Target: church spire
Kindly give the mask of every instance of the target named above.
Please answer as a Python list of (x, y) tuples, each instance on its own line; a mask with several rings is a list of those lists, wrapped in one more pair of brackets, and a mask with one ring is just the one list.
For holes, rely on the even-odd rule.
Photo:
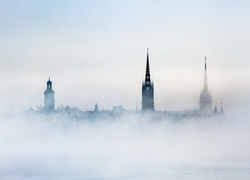
[(217, 114), (218, 112), (216, 104), (215, 107), (213, 114)]
[(147, 56), (146, 69), (145, 80), (146, 84), (150, 84), (150, 74), (149, 61), (149, 52), (148, 54), (149, 50), (147, 47)]
[(145, 82), (142, 83), (142, 111), (154, 111), (154, 86), (150, 79), (150, 75), (149, 60), (149, 52), (147, 48), (147, 58), (146, 67)]
[(206, 56), (205, 58), (205, 64), (204, 81), (203, 90), (200, 95), (200, 112), (203, 114), (211, 114), (212, 112), (212, 97), (208, 89), (207, 76), (207, 71)]
[(207, 68), (206, 59), (206, 55), (205, 58), (205, 68), (204, 81), (204, 90), (208, 90), (207, 77)]

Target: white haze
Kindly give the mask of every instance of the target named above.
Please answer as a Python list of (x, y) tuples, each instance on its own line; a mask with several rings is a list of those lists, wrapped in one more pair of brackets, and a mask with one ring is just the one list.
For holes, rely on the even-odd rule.
[(99, 104), (100, 109), (111, 109), (115, 105), (122, 105), (127, 109), (135, 109), (136, 103), (141, 104), (141, 84), (145, 75), (146, 49), (149, 47), (151, 76), (155, 83), (155, 105), (157, 110), (176, 110), (197, 109), (200, 92), (202, 88), (204, 68), (204, 56), (207, 56), (208, 66), (208, 78), (209, 88), (212, 93), (214, 103), (224, 102), (226, 107), (241, 101), (231, 102), (231, 98), (238, 94), (246, 94), (250, 89), (247, 78), (249, 74), (250, 61), (249, 60), (250, 33), (249, 13), (250, 5), (249, 1), (199, 1), (195, 0), (187, 1), (182, 0), (176, 1), (129, 0), (123, 1), (111, 0), (101, 1), (77, 0), (65, 1), (61, 0), (47, 1), (39, 1), (15, 0), (11, 1), (1, 0), (0, 5), (0, 64), (0, 80), (2, 85), (0, 89), (1, 99), (1, 109), (15, 109), (33, 107), (43, 104), (43, 94), (48, 76), (52, 81), (55, 92), (56, 106), (62, 104), (86, 110), (92, 109), (95, 103)]
[[(0, 80), (1, 84), (0, 93), (0, 179), (131, 179), (214, 180), (222, 180), (249, 179), (250, 169), (250, 146), (249, 142), (250, 132), (249, 114), (250, 88), (249, 84), (250, 10), (250, 1), (196, 1), (175, 1), (157, 0), (118, 1), (111, 0), (103, 1), (73, 0), (69, 1), (57, 0), (52, 1), (0, 0), (0, 7)], [(141, 83), (145, 76), (146, 48), (150, 48), (150, 71), (154, 84), (155, 106), (156, 110), (172, 110), (177, 111), (198, 109), (199, 96), (203, 86), (204, 64), (204, 56), (207, 56), (209, 89), (213, 98), (213, 105), (223, 102), (226, 114), (225, 120), (217, 119), (184, 120), (179, 123), (167, 120), (150, 122), (147, 117), (128, 116), (118, 121), (104, 120), (94, 122), (82, 121), (75, 122), (64, 116), (50, 116), (23, 112), (28, 109), (43, 106), (44, 90), (50, 75), (55, 93), (56, 107), (61, 104), (78, 107), (82, 110), (93, 110), (96, 102), (100, 110), (111, 109), (115, 105), (122, 105), (127, 109), (135, 109), (137, 101), (140, 109), (141, 99)]]
[(224, 119), (218, 118), (204, 118), (197, 120), (193, 120), (171, 121), (167, 119), (160, 121), (151, 121), (146, 117), (141, 117), (133, 115), (129, 115), (115, 121), (104, 119), (97, 121), (88, 120), (74, 121), (67, 117), (58, 115), (47, 115), (32, 113), (8, 114), (2, 114), (0, 121), (0, 179), (56, 179), (60, 178), (77, 179), (177, 179), (228, 179), (246, 179), (250, 172), (250, 146), (249, 142), (250, 132), (249, 114), (244, 108), (240, 108), (228, 113)]
[[(69, 70), (62, 72), (56, 72), (50, 74), (55, 92), (56, 107), (62, 104), (72, 107), (78, 107), (82, 110), (93, 110), (97, 102), (100, 110), (107, 109), (112, 109), (112, 106), (121, 105), (127, 109), (136, 109), (136, 101), (141, 109), (141, 84), (143, 80), (145, 71), (145, 62), (142, 61), (141, 66), (133, 67), (128, 71), (120, 67), (112, 70), (112, 74), (108, 74), (107, 71), (111, 72), (111, 69), (99, 69), (94, 71), (90, 70), (86, 71)], [(176, 111), (187, 110), (193, 110), (198, 109), (199, 96), (203, 86), (204, 64), (199, 62), (200, 67), (184, 68), (163, 67), (150, 70), (153, 78), (155, 89), (155, 106), (156, 110), (172, 110)], [(45, 72), (28, 72), (2, 73), (0, 79), (3, 85), (0, 90), (1, 98), (0, 111), (2, 112), (27, 109), (31, 107), (35, 109), (38, 105), (43, 106), (44, 92), (49, 75)], [(249, 93), (250, 89), (248, 81), (249, 72), (247, 68), (225, 68), (221, 74), (221, 68), (213, 67), (209, 65), (208, 79), (209, 89), (212, 95), (213, 101), (213, 105), (223, 102), (226, 109), (230, 109), (250, 99)]]

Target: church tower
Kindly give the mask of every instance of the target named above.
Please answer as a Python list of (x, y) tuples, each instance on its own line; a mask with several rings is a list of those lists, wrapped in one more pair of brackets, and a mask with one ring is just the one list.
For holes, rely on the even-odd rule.
[(44, 93), (44, 110), (48, 112), (54, 111), (55, 110), (55, 106), (54, 91), (52, 89), (52, 82), (50, 81), (50, 77), (49, 80), (47, 83), (47, 88)]
[(148, 48), (147, 51), (147, 58), (146, 67), (145, 82), (142, 83), (142, 111), (154, 111), (154, 86), (150, 79), (150, 74), (149, 63), (149, 59)]
[(199, 100), (200, 109), (199, 109), (201, 114), (212, 114), (212, 97), (208, 89), (207, 76), (207, 72), (206, 57), (205, 58), (205, 66), (204, 83), (203, 90), (200, 95), (200, 102)]

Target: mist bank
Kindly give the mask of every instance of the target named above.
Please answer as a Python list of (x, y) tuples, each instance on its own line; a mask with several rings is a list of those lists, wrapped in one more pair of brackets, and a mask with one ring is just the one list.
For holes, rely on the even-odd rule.
[(1, 161), (0, 170), (0, 177), (4, 178), (8, 176), (13, 178), (32, 177), (62, 177), (73, 176), (91, 179), (105, 177), (110, 178), (130, 176), (143, 177), (149, 173), (148, 176), (157, 177), (159, 180), (161, 175), (166, 178), (168, 172), (180, 173), (184, 171), (190, 172), (194, 168), (205, 168), (204, 171), (213, 171), (208, 169), (214, 167), (227, 168), (250, 168), (250, 146), (249, 141), (250, 129), (250, 125), (247, 114), (235, 113), (228, 114), (225, 118), (214, 118), (192, 119), (177, 121), (166, 119), (155, 121), (146, 116), (139, 117), (131, 115), (120, 119), (105, 119), (96, 121), (88, 120), (77, 121), (67, 116), (56, 116), (45, 114), (38, 114), (20, 113), (18, 114), (2, 114), (0, 120), (0, 157)]

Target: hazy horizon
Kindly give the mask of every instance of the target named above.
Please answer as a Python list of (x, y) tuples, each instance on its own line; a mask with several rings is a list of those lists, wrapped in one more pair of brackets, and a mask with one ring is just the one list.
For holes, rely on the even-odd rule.
[[(172, 179), (177, 180), (222, 180), (249, 179), (250, 169), (250, 146), (249, 142), (250, 132), (249, 114), (250, 96), (250, 62), (249, 58), (250, 36), (250, 1), (244, 0), (235, 1), (229, 0), (193, 0), (187, 1), (179, 0), (54, 0), (0, 0), (0, 83), (0, 179), (76, 179), (103, 180), (107, 179), (138, 180)], [(141, 110), (142, 84), (145, 77), (147, 48), (149, 48), (150, 68), (151, 78), (154, 83), (154, 96), (155, 110), (181, 111), (198, 109), (200, 93), (203, 89), (204, 71), (204, 56), (207, 60), (208, 88), (212, 95), (213, 104), (219, 107), (222, 101), (226, 116), (190, 116), (186, 118), (177, 115), (172, 119), (166, 115), (158, 113), (161, 119), (155, 119), (142, 113), (130, 113), (117, 117), (103, 113), (83, 113), (80, 119), (65, 111), (50, 114), (26, 111), (30, 107), (34, 109), (43, 105), (45, 88), (49, 77), (53, 83), (52, 87), (55, 92), (55, 106), (66, 105), (79, 108), (84, 111), (93, 110), (96, 102), (101, 110), (111, 110), (113, 106), (121, 105), (126, 109), (136, 109), (136, 102)], [(202, 98), (210, 102), (211, 98)], [(52, 97), (50, 106), (54, 102)]]
[(214, 103), (218, 105), (223, 102), (226, 110), (234, 109), (235, 105), (248, 103), (250, 96), (250, 87), (248, 82), (250, 63), (248, 53), (248, 48), (250, 41), (249, 9), (250, 5), (249, 1), (188, 1), (111, 1), (31, 1), (19, 0), (7, 1), (0, 1), (0, 17), (1, 30), (0, 55), (1, 65), (0, 69), (2, 86), (0, 90), (1, 96), (1, 110), (6, 111), (31, 107), (43, 106), (43, 93), (49, 76), (52, 80), (55, 93), (56, 106), (63, 104), (72, 107), (78, 107), (83, 110), (90, 110), (94, 108), (94, 104), (98, 103), (100, 109), (111, 109), (115, 105), (122, 105), (127, 109), (136, 109), (136, 101), (141, 108), (141, 84), (145, 76), (146, 48), (149, 48), (151, 76), (155, 86), (155, 110), (192, 110), (197, 109), (200, 92), (203, 87), (204, 63), (204, 56), (207, 56), (209, 89), (212, 95)]

